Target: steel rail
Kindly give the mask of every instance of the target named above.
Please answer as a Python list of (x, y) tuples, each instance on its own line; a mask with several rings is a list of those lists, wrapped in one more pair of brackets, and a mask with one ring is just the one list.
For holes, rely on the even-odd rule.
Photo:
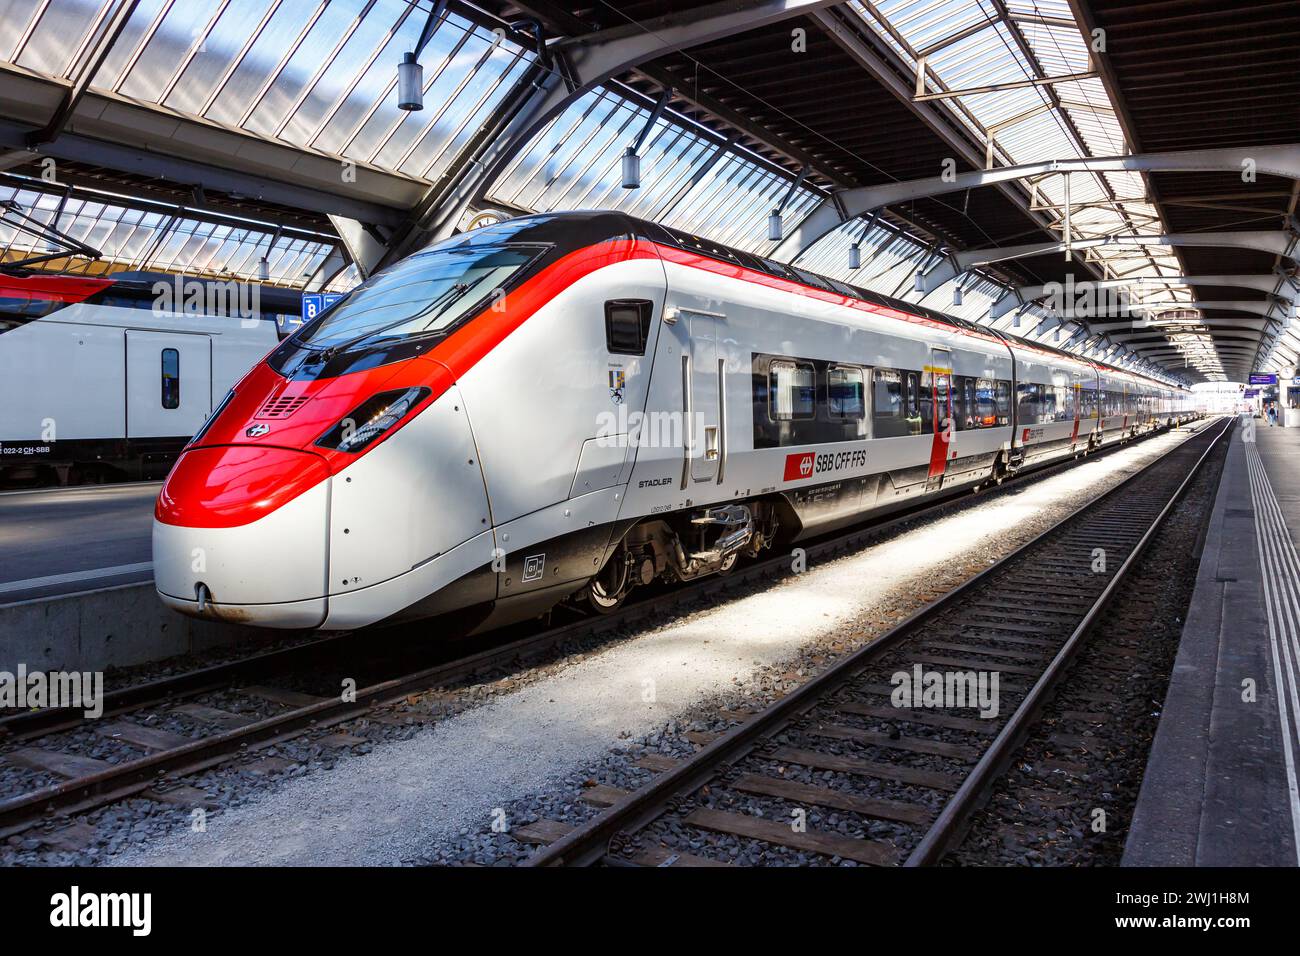
[[(865, 667), (913, 633), (917, 627), (954, 604), (1077, 519), (1125, 493), (1135, 483), (1168, 461), (1162, 455), (1107, 491), (1079, 507), (1003, 558), (912, 614), (871, 643), (852, 653), (706, 746), (680, 764), (524, 861), (523, 866), (590, 866), (601, 862), (630, 835), (659, 817), (677, 801), (685, 798), (731, 764), (767, 741), (769, 735), (814, 706)], [(1209, 444), (1210, 449), (1233, 427), (1231, 418)], [(1127, 560), (1115, 576), (1132, 566)], [(1113, 581), (1103, 593), (1113, 593)], [(1201, 437), (1199, 430), (1188, 441)], [(1169, 503), (1160, 515), (1168, 513)]]
[(921, 841), (903, 864), (909, 867), (931, 865), (938, 862), (958, 837), (964, 824), (1021, 740), (1057, 682), (1073, 660), (1099, 616), (1109, 604), (1120, 585), (1125, 582), (1170, 513), (1183, 496), (1221, 440), (1231, 432), (1234, 422), (1230, 418), (1221, 432), (1216, 435), (1156, 516), (1061, 648), (1021, 702), (957, 791), (949, 800)]
[[(321, 654), (339, 650), (357, 632), (341, 632), (295, 646), (266, 651), (106, 692), (100, 717), (118, 716), (151, 706), (192, 696), (256, 675), (309, 663)], [(906, 522), (925, 520), (972, 503), (971, 489), (959, 489), (940, 494), (895, 515), (870, 520), (829, 540), (812, 539), (805, 548), (811, 556), (824, 557), (828, 550), (852, 549)], [(46, 735), (75, 728), (86, 721), (77, 708), (45, 708), (0, 716), (0, 742), (33, 740)], [(982, 491), (985, 496), (1008, 492), (1030, 480), (1040, 480), (1077, 463), (1070, 457), (1019, 471), (1001, 485)], [(726, 580), (729, 585), (760, 579), (785, 562), (785, 558), (770, 558), (733, 572)], [(678, 592), (687, 600), (718, 585), (717, 579), (692, 582)], [(1119, 443), (1092, 453), (1094, 461), (1120, 449)], [(616, 613), (629, 614), (630, 607)]]
[[(277, 714), (252, 724), (197, 739), (178, 748), (148, 754), (101, 771), (0, 801), (0, 839), (20, 832), (56, 815), (81, 812), (137, 794), (228, 760), (235, 755), (260, 749), (309, 731), (366, 716), (372, 708), (394, 703), (413, 693), (430, 691), (482, 671), (524, 664), (544, 656), (567, 641), (600, 636), (665, 615), (701, 597), (790, 572), (789, 555), (781, 555), (743, 567), (722, 578), (711, 575), (605, 615), (595, 616), (544, 630), (496, 647), (387, 680), (357, 691), (355, 702), (333, 698)], [(271, 661), (281, 664), (308, 648), (315, 654), (349, 636), (345, 634), (293, 648), (287, 648), (106, 694), (105, 715), (122, 713), (223, 685), (222, 676), (242, 677), (265, 670)], [(982, 501), (961, 488), (921, 506), (849, 531), (803, 543), (809, 562), (860, 548), (903, 524), (929, 519)], [(85, 718), (72, 719), (65, 711), (50, 711), (51, 717), (22, 714), (5, 718), (0, 727), (18, 728), (22, 740), (54, 731), (33, 731), (46, 719), (55, 730), (81, 725)], [(988, 492), (991, 496), (1011, 492), (1031, 479), (1038, 480), (1077, 464), (1073, 457), (1025, 470)], [(988, 573), (988, 568), (936, 603), (959, 593)], [(1134, 476), (1096, 500), (1101, 500), (1131, 481)], [(1102, 455), (1122, 447), (1118, 442)], [(114, 696), (112, 711), (106, 701)], [(928, 610), (924, 607), (907, 621)]]

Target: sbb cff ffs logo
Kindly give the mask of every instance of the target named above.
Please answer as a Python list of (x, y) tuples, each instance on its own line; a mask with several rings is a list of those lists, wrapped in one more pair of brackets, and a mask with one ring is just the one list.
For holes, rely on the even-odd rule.
[(867, 459), (867, 453), (865, 449), (817, 454), (813, 452), (791, 454), (786, 457), (784, 476), (784, 481), (795, 481), (826, 473), (831, 473), (865, 466)]
[(811, 477), (813, 473), (815, 457), (813, 452), (787, 455), (785, 466), (784, 480), (791, 481)]

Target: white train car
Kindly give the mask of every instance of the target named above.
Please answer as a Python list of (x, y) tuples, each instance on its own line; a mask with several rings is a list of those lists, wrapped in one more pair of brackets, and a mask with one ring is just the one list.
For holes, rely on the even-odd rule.
[[(576, 596), (600, 610), (617, 606), (636, 585), (724, 573), (740, 559), (933, 495), (997, 480), (1020, 466), (1085, 452), (1104, 440), (1136, 431), (1088, 397), (1127, 379), (1073, 356), (616, 213), (571, 213), (523, 217), (439, 243), (377, 275), (288, 339), (244, 378), (182, 455), (160, 494), (154, 529), (154, 570), (161, 600), (185, 613), (281, 627), (351, 628), (461, 610), (482, 628), (527, 617)], [(192, 567), (196, 547), (207, 557), (202, 571)], [(1150, 385), (1180, 403), (1174, 389)]]
[(71, 484), (164, 477), (183, 447), (233, 383), (277, 344), (277, 314), (299, 315), (301, 296), (291, 291), (146, 273), (127, 273), (95, 278), (36, 273), (0, 275), (0, 485)]

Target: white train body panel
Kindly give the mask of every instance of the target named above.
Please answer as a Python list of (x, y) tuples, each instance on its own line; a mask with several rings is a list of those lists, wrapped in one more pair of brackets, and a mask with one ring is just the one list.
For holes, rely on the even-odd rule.
[[(620, 298), (643, 298), (653, 302), (656, 316), (664, 306), (665, 282), (663, 265), (656, 259), (637, 259), (608, 265), (565, 288), (469, 370), (459, 381), (487, 477), (494, 523), (501, 525), (568, 498), (577, 481), (579, 491), (613, 471), (615, 482), (620, 477), (625, 457), (617, 454), (619, 441), (583, 447), (617, 419), (620, 407), (610, 399), (609, 374), (615, 370), (624, 374), (623, 408), (643, 411), (651, 375), (651, 357), (611, 355), (606, 349), (602, 302)], [(577, 471), (585, 450), (586, 460), (581, 483)], [(661, 323), (651, 323), (652, 335)]]
[(325, 623), (328, 593), (330, 484), (324, 480), (265, 517), (237, 528), (180, 528), (155, 521), (153, 529), (153, 553), (156, 589), (164, 603), (187, 614), (203, 614), (196, 588), (200, 582), (221, 580), (222, 602), (206, 613), (225, 621), (291, 628), (315, 628)]

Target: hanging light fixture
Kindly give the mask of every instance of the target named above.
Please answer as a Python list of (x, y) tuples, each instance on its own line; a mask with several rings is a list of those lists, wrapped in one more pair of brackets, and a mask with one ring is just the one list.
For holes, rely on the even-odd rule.
[(641, 171), (640, 158), (637, 154), (634, 146), (627, 146), (622, 159), (622, 189), (637, 189), (641, 186), (640, 175)]
[(861, 249), (859, 243), (855, 242), (851, 244), (849, 251), (849, 262), (848, 266), (850, 270), (858, 270), (861, 266)]
[(785, 194), (779, 205), (773, 208), (768, 218), (768, 239), (775, 242), (783, 240), (782, 211), (803, 184), (808, 172), (808, 167), (804, 166)]
[(622, 189), (639, 189), (641, 184), (641, 162), (640, 151), (655, 126), (659, 122), (673, 95), (673, 87), (665, 87), (655, 106), (648, 115), (647, 119), (634, 143), (626, 148), (621, 160), (622, 168)]
[(925, 293), (923, 278), (921, 271), (918, 269), (914, 276), (913, 285), (913, 291), (917, 293)]
[(963, 305), (963, 290), (961, 284), (956, 284), (953, 289), (952, 304), (955, 308)]
[(768, 228), (767, 233), (769, 241), (781, 241), (783, 238), (783, 229), (782, 218), (780, 209), (773, 209), (769, 215), (768, 220)]
[(398, 108), (407, 111), (419, 111), (423, 109), (423, 68), (417, 61), (415, 52), (407, 52), (398, 66)]
[(259, 258), (258, 267), (258, 276), (260, 282), (268, 282), (270, 277), (269, 260), (265, 255)]

